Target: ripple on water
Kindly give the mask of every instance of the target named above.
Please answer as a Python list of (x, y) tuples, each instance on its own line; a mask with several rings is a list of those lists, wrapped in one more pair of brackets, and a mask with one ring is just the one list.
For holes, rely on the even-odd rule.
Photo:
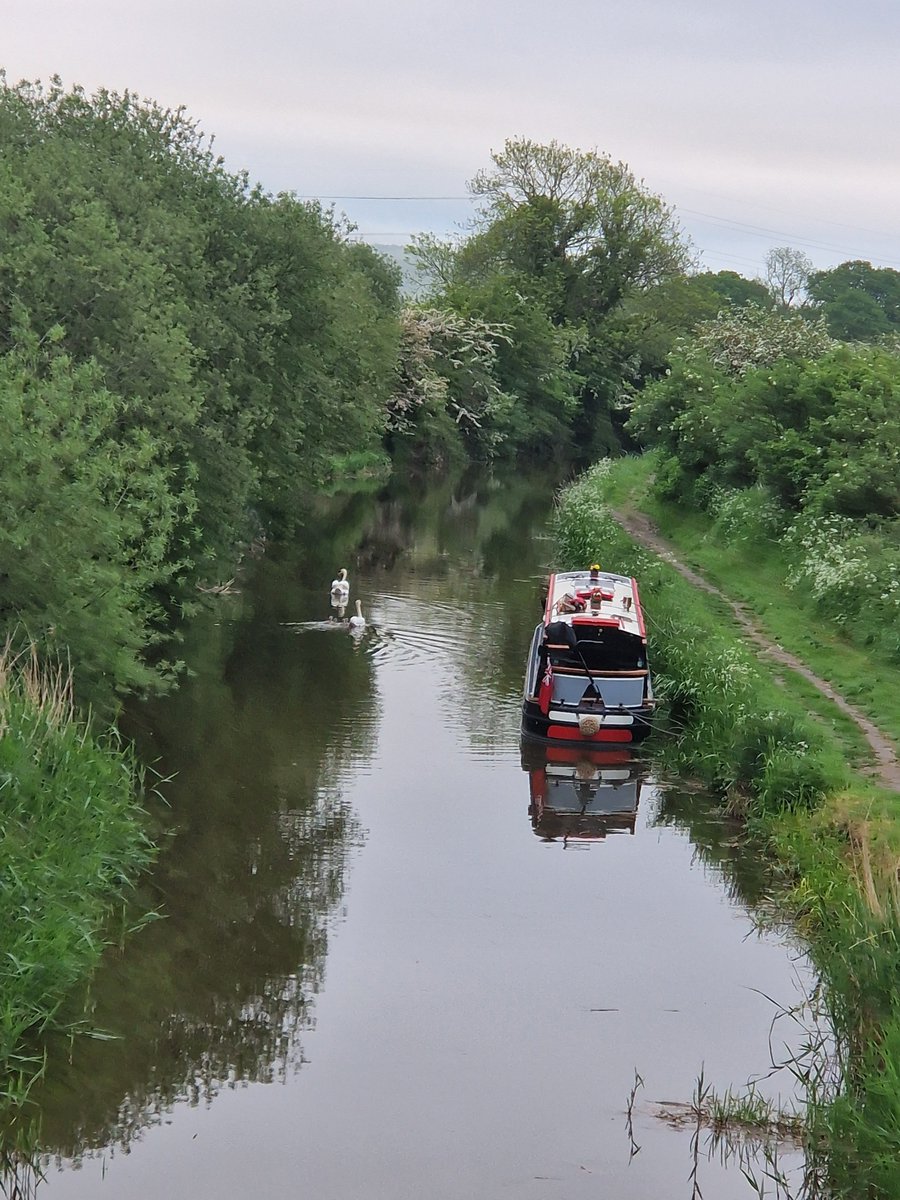
[(472, 613), (458, 605), (429, 600), (426, 604), (414, 595), (381, 595), (373, 611), (374, 636), (369, 652), (377, 662), (403, 669), (425, 663), (443, 662), (455, 668), (470, 643), (470, 630), (474, 622)]

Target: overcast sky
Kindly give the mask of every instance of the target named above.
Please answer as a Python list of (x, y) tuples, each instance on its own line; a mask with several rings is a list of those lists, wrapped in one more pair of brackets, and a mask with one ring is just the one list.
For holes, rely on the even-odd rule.
[(269, 190), (332, 198), (368, 241), (403, 242), (415, 232), (453, 233), (471, 217), (465, 184), (509, 136), (524, 136), (604, 151), (630, 168), (675, 207), (706, 268), (758, 275), (772, 245), (802, 248), (819, 267), (859, 257), (900, 270), (900, 0), (502, 0), (210, 0), (0, 0), (0, 62), (11, 81), (61, 76), (64, 83), (133, 91), (171, 107), (183, 105), (215, 141), (230, 170), (245, 169)]

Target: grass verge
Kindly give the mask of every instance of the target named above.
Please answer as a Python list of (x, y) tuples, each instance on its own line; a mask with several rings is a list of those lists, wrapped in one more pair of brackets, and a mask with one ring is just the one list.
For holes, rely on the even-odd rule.
[(640, 579), (658, 692), (666, 701), (666, 722), (657, 739), (664, 770), (699, 779), (720, 796), (723, 807), (744, 817), (780, 866), (781, 901), (807, 937), (811, 954), (827, 984), (823, 991), (834, 1046), (819, 1076), (812, 1072), (808, 1094), (807, 1146), (820, 1196), (883, 1198), (900, 1196), (900, 835), (896, 794), (876, 787), (853, 771), (841, 740), (829, 730), (825, 708), (809, 713), (808, 697), (791, 684), (781, 686), (737, 634), (720, 601), (694, 588), (664, 561), (633, 542), (612, 518), (609, 506), (620, 507), (634, 479), (635, 464), (600, 464), (560, 494), (557, 517), (557, 535), (562, 568), (576, 568), (593, 561)]

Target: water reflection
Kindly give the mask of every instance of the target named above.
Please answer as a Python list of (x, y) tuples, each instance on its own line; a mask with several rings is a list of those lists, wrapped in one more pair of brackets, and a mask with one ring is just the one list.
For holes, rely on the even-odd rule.
[[(222, 1089), (283, 1078), (303, 1063), (303, 1032), (314, 1023), (314, 999), (322, 985), (330, 925), (340, 910), (348, 852), (362, 835), (341, 787), (348, 770), (371, 759), (381, 712), (374, 671), (387, 652), (395, 669), (424, 661), (435, 689), (449, 653), (453, 677), (482, 652), (490, 660), (480, 679), (481, 708), (518, 689), (521, 649), (516, 605), (497, 604), (498, 621), (485, 638), (474, 602), (499, 589), (507, 599), (517, 588), (506, 577), (511, 545), (532, 555), (530, 527), (547, 513), (548, 489), (520, 479), (506, 486), (483, 480), (317, 501), (306, 516), (302, 539), (292, 546), (271, 547), (242, 582), (242, 591), (190, 626), (184, 652), (192, 674), (175, 696), (134, 710), (129, 730), (144, 756), (167, 777), (159, 822), (165, 846), (137, 904), (164, 917), (106, 957), (90, 989), (86, 1022), (116, 1040), (50, 1038), (49, 1070), (34, 1094), (41, 1112), (41, 1143), (73, 1161), (108, 1143), (128, 1147), (179, 1102), (208, 1105)], [(356, 593), (367, 599), (398, 566), (419, 584), (415, 601), (398, 596), (397, 629), (350, 631), (327, 585), (339, 560), (350, 562)], [(391, 623), (390, 595), (381, 604)]]
[[(52, 1045), (41, 1103), (43, 1153), (58, 1158), (46, 1189), (73, 1200), (94, 1199), (108, 1160), (110, 1195), (135, 1200), (161, 1195), (243, 1194), (392, 1197), (425, 1193), (437, 1200), (512, 1194), (534, 1200), (604, 1191), (626, 1200), (673, 1194), (671, 1178), (685, 1179), (684, 1139), (643, 1123), (644, 1150), (629, 1166), (622, 1135), (623, 1100), (637, 1063), (657, 1097), (683, 1096), (704, 1060), (726, 1084), (757, 1064), (744, 1032), (758, 1026), (759, 988), (776, 993), (783, 966), (780, 947), (744, 943), (744, 909), (723, 904), (715, 866), (715, 822), (703, 827), (703, 801), (665, 802), (658, 832), (642, 765), (613, 750), (592, 759), (521, 755), (531, 794), (532, 832), (521, 818), (524, 787), (518, 754), (522, 673), (549, 545), (541, 540), (553, 489), (523, 476), (510, 482), (484, 480), (318, 502), (296, 544), (272, 546), (235, 597), (193, 628), (185, 653), (195, 675), (177, 696), (133, 714), (144, 755), (173, 777), (159, 822), (171, 835), (141, 902), (166, 916), (107, 958), (91, 990), (90, 1020), (122, 1040)], [(358, 645), (333, 618), (328, 589), (337, 563), (345, 563), (372, 626)], [(538, 839), (580, 846), (636, 826), (639, 832), (598, 857), (545, 852)], [(682, 817), (710, 850), (710, 869), (694, 873)], [(352, 893), (344, 923), (345, 890), (352, 861)], [(738, 1180), (716, 1200), (746, 1191)]]
[(5, 1200), (35, 1200), (39, 1187), (45, 1180), (42, 1166), (40, 1118), (26, 1110), (19, 1110), (19, 1120), (10, 1128), (4, 1129), (0, 1142), (0, 1196)]
[(43, 1143), (76, 1160), (93, 1147), (113, 1141), (127, 1147), (176, 1102), (208, 1104), (221, 1090), (249, 1082), (280, 1080), (303, 1063), (303, 1033), (314, 1022), (314, 999), (322, 984), (331, 924), (339, 911), (349, 850), (362, 834), (343, 792), (343, 780), (353, 763), (371, 757), (380, 713), (370, 658), (350, 638), (316, 633), (297, 639), (275, 621), (266, 606), (244, 598), (224, 613), (232, 619), (200, 622), (192, 629), (188, 651), (194, 675), (176, 695), (131, 714), (144, 759), (156, 761), (169, 777), (158, 819), (168, 830), (158, 864), (139, 901), (163, 917), (106, 957), (89, 993), (87, 1022), (117, 1040), (74, 1039), (67, 1052), (57, 1037), (48, 1042), (48, 1077), (33, 1093), (41, 1108)]
[(760, 925), (776, 926), (785, 934), (789, 929), (782, 910), (774, 907), (770, 899), (772, 880), (769, 852), (764, 840), (754, 834), (753, 829), (735, 819), (729, 820), (707, 799), (676, 785), (661, 789), (659, 803), (654, 812), (654, 824), (659, 827), (668, 827), (684, 830), (689, 837), (695, 859), (719, 879), (728, 897), (753, 913)]
[(330, 599), (330, 607), (334, 610), (333, 619), (337, 621), (342, 621), (346, 615), (347, 602), (346, 598), (338, 594), (332, 593)]
[(642, 784), (647, 780), (647, 763), (627, 749), (596, 750), (551, 746), (523, 738), (521, 757), (522, 769), (528, 772), (530, 792), (529, 814), (534, 832), (543, 842), (561, 842), (564, 847), (587, 844), (604, 840), (610, 833), (635, 833)]

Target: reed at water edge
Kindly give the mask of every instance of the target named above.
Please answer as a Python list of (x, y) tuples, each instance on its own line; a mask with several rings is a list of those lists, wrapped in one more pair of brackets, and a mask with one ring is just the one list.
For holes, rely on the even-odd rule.
[(49, 1026), (63, 1001), (92, 970), (105, 944), (104, 930), (117, 907), (124, 906), (136, 875), (152, 860), (153, 848), (144, 829), (144, 814), (138, 802), (144, 779), (131, 750), (112, 732), (97, 734), (73, 706), (71, 674), (67, 667), (42, 663), (34, 649), (16, 655), (9, 644), (0, 649), (0, 1108), (21, 1102), (39, 1065), (22, 1050), (26, 1037)]
[(662, 705), (653, 746), (665, 773), (698, 779), (721, 797), (723, 809), (746, 820), (770, 849), (780, 886), (774, 899), (804, 935), (823, 982), (820, 999), (829, 1031), (820, 1051), (798, 1066), (807, 1085), (807, 1197), (895, 1199), (900, 1193), (900, 824), (895, 818), (896, 799), (850, 769), (840, 745), (789, 684), (780, 685), (743, 642), (724, 604), (692, 587), (672, 567), (632, 541), (613, 518), (605, 502), (614, 465), (604, 461), (593, 468), (558, 496), (556, 530), (560, 569), (573, 569), (597, 560), (607, 569), (638, 577), (648, 626), (649, 656)]

